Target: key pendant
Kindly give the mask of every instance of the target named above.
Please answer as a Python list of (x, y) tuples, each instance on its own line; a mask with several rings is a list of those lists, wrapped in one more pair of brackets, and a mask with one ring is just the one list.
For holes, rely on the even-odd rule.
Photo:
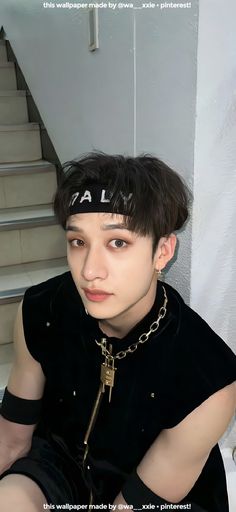
[(103, 386), (103, 393), (105, 390), (105, 386), (113, 387), (114, 385), (114, 377), (116, 368), (114, 366), (114, 359), (113, 361), (113, 365), (109, 364), (108, 363), (106, 359), (106, 362), (102, 363), (101, 368), (101, 379)]
[(106, 361), (101, 365), (101, 381), (103, 386), (102, 387), (102, 392), (106, 391), (105, 390), (105, 386), (107, 386), (110, 388), (109, 391), (109, 402), (111, 401), (111, 397), (112, 389), (114, 386), (115, 371), (116, 369), (114, 366), (114, 360), (113, 358), (108, 361), (106, 357)]

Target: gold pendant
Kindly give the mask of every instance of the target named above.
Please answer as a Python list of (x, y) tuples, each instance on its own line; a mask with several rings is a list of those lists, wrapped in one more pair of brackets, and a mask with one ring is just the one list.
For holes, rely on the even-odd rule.
[(112, 389), (114, 386), (114, 380), (116, 367), (115, 369), (114, 365), (114, 361), (113, 359), (113, 364), (112, 366), (106, 362), (101, 364), (101, 381), (103, 385), (102, 391), (104, 392), (105, 390), (105, 386), (107, 386), (110, 388), (109, 393), (109, 403), (111, 400), (111, 395)]
[(101, 374), (100, 376), (102, 384), (102, 389), (103, 393), (105, 390), (105, 386), (107, 386), (110, 388), (109, 391), (109, 402), (111, 402), (111, 397), (112, 389), (114, 386), (114, 381), (116, 368), (114, 366), (114, 360), (113, 358), (109, 358), (109, 362), (107, 358), (106, 357), (106, 361), (101, 365)]

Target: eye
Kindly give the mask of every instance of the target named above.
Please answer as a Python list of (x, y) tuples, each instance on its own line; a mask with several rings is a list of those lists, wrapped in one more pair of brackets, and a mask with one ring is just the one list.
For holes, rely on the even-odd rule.
[(110, 242), (110, 245), (115, 248), (122, 248), (128, 245), (124, 240), (120, 239), (115, 239)]
[(84, 245), (84, 241), (80, 239), (74, 239), (72, 240), (68, 240), (69, 245), (71, 245), (73, 247), (83, 247)]

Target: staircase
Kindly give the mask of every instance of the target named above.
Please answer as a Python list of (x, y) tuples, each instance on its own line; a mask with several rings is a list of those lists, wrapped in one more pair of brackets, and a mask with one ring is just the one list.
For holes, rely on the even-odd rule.
[(29, 122), (25, 90), (17, 90), (17, 84), (15, 63), (8, 61), (6, 44), (5, 40), (0, 40), (0, 402), (8, 378), (12, 362), (13, 350), (13, 328), (16, 311), (26, 289), (31, 286), (63, 272), (67, 270), (65, 237), (62, 228), (58, 226), (52, 210), (52, 200), (56, 187), (56, 170), (55, 165), (43, 159), (42, 154), (39, 123)]

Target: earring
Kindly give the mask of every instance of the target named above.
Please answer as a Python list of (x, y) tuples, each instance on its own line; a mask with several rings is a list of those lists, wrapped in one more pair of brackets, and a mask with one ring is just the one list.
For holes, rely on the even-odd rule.
[(85, 312), (87, 316), (89, 314), (87, 309), (85, 307)]
[(160, 279), (162, 278), (162, 270), (156, 269), (155, 268), (155, 272), (157, 273), (157, 278)]

